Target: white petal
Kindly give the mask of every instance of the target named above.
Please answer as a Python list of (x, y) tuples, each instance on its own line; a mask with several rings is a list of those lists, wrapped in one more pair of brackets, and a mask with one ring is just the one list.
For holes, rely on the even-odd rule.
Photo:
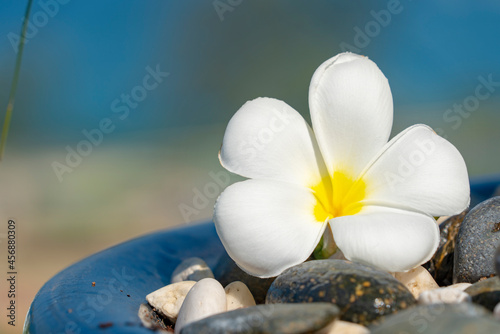
[(371, 206), (363, 208), (361, 212), (355, 215), (338, 217), (330, 220), (333, 233), (337, 245), (349, 260), (374, 266), (383, 270), (394, 272), (400, 272), (409, 270), (429, 260), (437, 249), (439, 242), (439, 229), (433, 218), (423, 214), (390, 208)]
[(469, 181), (465, 163), (460, 153), (451, 143), (439, 136), (430, 128), (424, 125), (416, 125), (407, 129), (391, 140), (381, 152), (368, 167), (363, 177), (367, 186), (365, 203), (393, 207), (408, 208), (437, 216), (458, 214), (468, 207), (470, 195)]
[(244, 270), (253, 276), (266, 277), (276, 276), (289, 267), (301, 263), (307, 259), (318, 243), (327, 224), (323, 222), (316, 222), (313, 212), (317, 200), (309, 189), (284, 182), (268, 180), (257, 180), (253, 179), (237, 183), (227, 188), (218, 199), (214, 211), (214, 220), (217, 232), (226, 250), (232, 259)]
[(248, 178), (258, 178), (279, 180), (307, 186), (312, 186), (320, 181), (322, 173), (327, 173), (318, 147), (311, 129), (302, 116), (284, 102), (269, 98), (259, 98), (245, 103), (232, 118), (227, 127), (224, 137), (220, 155), (221, 164), (227, 169), (232, 172)]
[(332, 175), (333, 170), (341, 170), (347, 172), (355, 178), (373, 157), (387, 142), (391, 131), (393, 114), (393, 104), (391, 91), (387, 80), (375, 63), (365, 57), (350, 53), (342, 53), (324, 62), (314, 73), (309, 90), (309, 103), (313, 128), (327, 167)]

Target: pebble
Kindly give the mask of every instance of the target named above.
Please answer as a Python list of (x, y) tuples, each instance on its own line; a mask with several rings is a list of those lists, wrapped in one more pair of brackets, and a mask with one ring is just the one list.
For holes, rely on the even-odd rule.
[(354, 323), (340, 320), (336, 320), (325, 328), (317, 332), (317, 334), (371, 334), (367, 327)]
[(491, 311), (493, 311), (495, 307), (500, 301), (500, 277), (491, 277), (493, 278), (486, 279), (473, 284), (468, 288), (464, 291), (471, 296), (472, 302), (483, 306)]
[(493, 197), (475, 206), (466, 216), (459, 229), (456, 239), (456, 244), (454, 258), (454, 266), (453, 283), (464, 282), (474, 283), (485, 277), (490, 277), (495, 274), (494, 262), (496, 249), (497, 245), (500, 244), (500, 197)]
[(312, 303), (308, 304), (279, 304), (259, 305), (218, 314), (190, 324), (186, 326), (182, 329), (181, 334), (230, 334), (237, 333), (241, 334), (246, 333), (280, 333), (287, 334), (312, 333), (324, 328), (337, 318), (340, 312), (337, 306), (330, 303)]
[(452, 216), (440, 216), (436, 221), (436, 222), (438, 225), (438, 226), (442, 224), (444, 222), (449, 218)]
[(460, 214), (449, 217), (439, 224), (440, 234), (440, 242), (437, 250), (429, 262), (423, 265), (431, 274), (439, 286), (449, 286), (453, 281), (453, 267), (456, 238), (459, 228), (463, 221), (468, 211), (468, 209)]
[(493, 314), (496, 319), (500, 320), (500, 302), (499, 302), (494, 309)]
[(459, 288), (455, 288), (450, 286), (451, 287), (445, 287), (432, 290), (424, 291), (421, 293), (417, 301), (422, 304), (445, 303), (452, 303), (471, 302), (471, 296)]
[(143, 326), (150, 329), (157, 331), (158, 330), (166, 330), (167, 328), (163, 321), (158, 315), (157, 313), (153, 311), (149, 304), (141, 304), (139, 308), (138, 315), (139, 319), (140, 319)]
[(214, 276), (222, 285), (226, 286), (235, 281), (241, 281), (249, 288), (257, 304), (261, 304), (265, 302), (267, 292), (274, 279), (275, 278), (269, 278), (263, 279), (249, 275), (238, 267), (234, 261), (224, 252), (214, 269)]
[(170, 284), (147, 295), (146, 299), (152, 307), (153, 307), (161, 314), (168, 318), (174, 323), (176, 320), (180, 309), (187, 294), (196, 283), (195, 281), (184, 281)]
[(473, 284), (469, 283), (457, 283), (447, 286), (450, 288), (454, 288), (458, 289), (462, 291), (464, 291)]
[(214, 279), (210, 278), (205, 278), (196, 283), (191, 289), (187, 295), (180, 309), (175, 327), (175, 334), (179, 334), (182, 328), (188, 324), (221, 312), (225, 312), (227, 307), (226, 304), (226, 295), (224, 289), (220, 283)]
[(436, 289), (439, 287), (438, 285), (430, 273), (422, 266), (417, 267), (406, 272), (398, 272), (394, 273), (394, 277), (406, 286), (417, 300), (421, 292)]
[(405, 286), (388, 273), (380, 271), (370, 267), (341, 260), (333, 260), (329, 259), (306, 262), (290, 268), (277, 277), (271, 286), (267, 295), (266, 303), (296, 303), (319, 302), (330, 302), (339, 306), (342, 312), (341, 319), (359, 324), (366, 325), (385, 315), (404, 309), (416, 303), (415, 299)]
[(235, 281), (237, 282), (233, 282), (226, 286), (225, 290), (227, 303), (227, 311), (235, 310), (236, 309), (248, 307), (257, 305), (250, 291), (246, 285), (239, 281)]
[(487, 310), (480, 306), (470, 303), (461, 303), (457, 304), (436, 304), (420, 305), (397, 313), (384, 318), (384, 322), (376, 326), (370, 328), (372, 334), (402, 333), (407, 334), (451, 334), (500, 333), (500, 323), (493, 318)]
[(205, 278), (214, 278), (212, 271), (206, 263), (205, 261), (200, 258), (196, 257), (192, 257), (184, 260), (178, 265), (172, 274), (171, 279), (171, 283), (174, 283), (184, 281), (199, 281)]
[(495, 256), (495, 267), (497, 275), (498, 276), (500, 276), (500, 244), (499, 247), (497, 249)]

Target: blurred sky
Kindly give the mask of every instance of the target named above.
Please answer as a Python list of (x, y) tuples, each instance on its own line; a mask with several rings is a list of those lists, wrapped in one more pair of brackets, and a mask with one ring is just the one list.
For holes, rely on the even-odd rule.
[[(342, 51), (341, 45), (349, 44), (376, 62), (389, 80), (395, 101), (394, 134), (415, 123), (425, 123), (440, 130), (464, 154), (471, 176), (500, 172), (500, 86), (458, 123), (445, 118), (447, 110), (473, 96), (482, 76), (500, 83), (500, 1), (426, 1), (422, 0), (380, 1), (284, 1), (213, 0), (205, 1), (132, 0), (110, 1), (43, 0), (34, 1), (12, 123), (5, 158), (0, 165), (0, 206), (3, 221), (12, 216), (21, 221), (27, 276), (34, 277), (27, 283), (26, 301), (54, 273), (75, 260), (117, 242), (164, 227), (210, 218), (215, 196), (208, 196), (208, 203), (188, 220), (178, 211), (181, 204), (192, 205), (196, 190), (212, 181), (209, 172), (220, 172), (217, 155), (226, 123), (244, 102), (259, 96), (274, 97), (285, 101), (309, 119), (307, 98), (309, 82), (314, 71), (322, 62)], [(27, 1), (0, 0), (0, 110), (5, 110), (16, 57), (11, 35), (19, 33)], [(64, 162), (68, 146), (74, 149), (84, 137), (82, 131), (97, 128), (103, 118), (110, 118), (114, 127), (79, 165), (60, 182), (52, 169), (53, 161)], [(124, 117), (112, 107), (113, 101), (141, 86), (148, 67), (157, 68), (170, 74)]]
[[(38, 30), (27, 44), (10, 144), (21, 143), (30, 147), (42, 144), (64, 145), (81, 137), (81, 129), (95, 127), (101, 118), (113, 115), (110, 102), (140, 83), (145, 73), (144, 67), (159, 64), (161, 69), (170, 73), (169, 79), (149, 96), (116, 130), (115, 134), (156, 129), (172, 129), (200, 124), (225, 123), (242, 103), (257, 96), (271, 96), (283, 99), (307, 116), (307, 87), (314, 69), (323, 61), (341, 51), (339, 45), (344, 42), (355, 46), (355, 26), (365, 31), (365, 25), (374, 19), (372, 11), (387, 10), (391, 1), (327, 1), (306, 2), (294, 1), (244, 1), (223, 13), (221, 22), (214, 5), (228, 1), (135, 1), (105, 2), (66, 0), (67, 4), (47, 7), (52, 9), (54, 15), (45, 22), (37, 12), (44, 11), (42, 3), (51, 4), (55, 1), (35, 1), (32, 14), (32, 26)], [(434, 108), (420, 108), (421, 112), (440, 116), (453, 102), (459, 102), (474, 91), (478, 76), (492, 73), (500, 80), (498, 55), (500, 51), (500, 4), (495, 1), (418, 1), (402, 0), (386, 26), (380, 26), (380, 32), (360, 51), (374, 60), (389, 79), (396, 104), (396, 118), (406, 107), (433, 104)], [(0, 41), (0, 99), (5, 103), (15, 58), (12, 45), (6, 35), (9, 31), (18, 34), (26, 2), (1, 0), (0, 30), (4, 36)]]

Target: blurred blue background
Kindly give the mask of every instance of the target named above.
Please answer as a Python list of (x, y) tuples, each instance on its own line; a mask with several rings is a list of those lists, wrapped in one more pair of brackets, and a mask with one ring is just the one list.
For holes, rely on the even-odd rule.
[[(426, 123), (447, 138), (463, 153), (471, 176), (500, 172), (500, 57), (500, 3), (496, 1), (314, 1), (256, 1), (236, 0), (194, 1), (136, 0), (110, 1), (42, 0), (33, 4), (15, 108), (5, 157), (0, 166), (0, 208), (3, 221), (12, 216), (20, 222), (22, 253), (21, 262), (25, 267), (25, 305), (43, 282), (69, 263), (107, 246), (156, 229), (210, 218), (215, 197), (206, 186), (214, 182), (213, 173), (221, 173), (217, 154), (227, 122), (244, 102), (259, 96), (269, 96), (284, 100), (309, 120), (307, 97), (309, 82), (314, 71), (323, 61), (347, 49), (368, 56), (376, 62), (389, 80), (394, 98), (395, 111), (393, 135), (414, 123)], [(0, 0), (0, 107), (5, 111), (16, 55), (15, 37), (19, 33), (27, 1)], [(83, 132), (98, 128), (102, 119), (109, 119), (113, 128), (92, 146), (77, 164), (58, 177), (53, 162), (64, 164), (69, 148), (76, 150), (79, 143), (86, 138)], [(141, 89), (148, 68), (168, 72), (153, 90)], [(488, 97), (481, 100), (475, 96), (482, 79), (492, 81)], [(128, 105), (120, 99), (126, 95), (140, 96), (142, 101)], [(224, 178), (217, 185), (222, 189), (228, 181)]]

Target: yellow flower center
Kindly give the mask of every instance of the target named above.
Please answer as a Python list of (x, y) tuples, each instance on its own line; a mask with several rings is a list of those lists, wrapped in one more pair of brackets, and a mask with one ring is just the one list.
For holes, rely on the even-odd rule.
[(324, 222), (325, 220), (337, 217), (357, 214), (362, 208), (362, 203), (360, 203), (365, 197), (366, 184), (362, 178), (355, 180), (346, 173), (339, 171), (335, 171), (332, 177), (328, 176), (324, 177), (319, 183), (311, 188), (315, 194), (317, 202), (314, 208), (314, 214), (318, 222)]

